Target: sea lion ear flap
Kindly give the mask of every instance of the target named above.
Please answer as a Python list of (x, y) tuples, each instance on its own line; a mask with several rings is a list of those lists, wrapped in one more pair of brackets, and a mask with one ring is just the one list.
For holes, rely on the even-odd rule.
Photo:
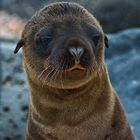
[(14, 51), (15, 55), (23, 45), (24, 47), (25, 41), (24, 43), (24, 39), (21, 39), (17, 44), (15, 49)]
[(109, 48), (108, 39), (106, 35), (104, 36), (104, 40), (106, 48)]

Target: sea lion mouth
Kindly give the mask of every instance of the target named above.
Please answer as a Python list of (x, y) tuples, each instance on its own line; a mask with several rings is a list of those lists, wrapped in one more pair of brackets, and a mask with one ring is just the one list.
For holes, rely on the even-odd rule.
[(70, 68), (65, 70), (66, 71), (68, 72), (73, 71), (85, 71), (87, 69), (85, 68), (80, 64), (75, 64), (74, 66)]
[(81, 65), (80, 64), (76, 64), (70, 68), (65, 70), (66, 77), (70, 80), (78, 80), (83, 79), (84, 76), (85, 78), (86, 74), (86, 68), (85, 68)]

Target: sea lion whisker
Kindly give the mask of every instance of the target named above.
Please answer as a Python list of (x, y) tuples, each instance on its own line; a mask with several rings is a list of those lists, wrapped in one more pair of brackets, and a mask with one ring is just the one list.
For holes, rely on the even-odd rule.
[[(55, 70), (52, 76), (51, 76), (51, 78), (50, 78), (50, 84), (52, 82), (52, 79), (55, 82), (55, 80), (54, 79), (56, 78), (56, 73), (59, 72), (58, 68), (55, 68)], [(53, 78), (54, 78), (54, 79)]]
[(57, 82), (56, 79), (57, 78), (59, 73), (61, 72), (59, 71), (61, 70), (57, 69), (55, 74), (55, 78), (54, 81)]
[[(48, 73), (43, 82), (44, 86), (46, 82), (48, 85), (49, 82), (50, 81), (48, 77), (49, 77), (49, 76), (55, 69), (55, 67), (53, 67), (53, 69)], [(49, 81), (48, 81), (45, 80), (49, 80)]]
[(64, 55), (61, 62), (62, 66), (62, 70), (60, 71), (61, 72), (60, 75), (61, 86), (63, 90), (64, 88), (62, 75), (63, 75), (63, 71), (62, 73), (64, 67), (64, 72), (65, 70), (64, 66), (65, 64), (65, 60), (66, 62)]
[(90, 65), (86, 73), (86, 77), (90, 76), (91, 75), (93, 71), (92, 70), (91, 65)]
[[(62, 73), (63, 75), (63, 73), (62, 70), (60, 75), (62, 76), (60, 77), (62, 89), (64, 89), (63, 82)], [(63, 59), (62, 62), (63, 62), (62, 67), (62, 69), (65, 64), (64, 61), (65, 63), (65, 59)]]
[(51, 65), (46, 68), (39, 74), (38, 79), (40, 79), (43, 74), (51, 67)]

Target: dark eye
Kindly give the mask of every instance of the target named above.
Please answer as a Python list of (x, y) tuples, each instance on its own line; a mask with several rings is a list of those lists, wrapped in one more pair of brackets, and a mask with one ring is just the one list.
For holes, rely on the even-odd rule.
[(36, 40), (36, 45), (40, 45), (47, 46), (49, 43), (50, 45), (51, 40), (52, 42), (52, 37), (50, 36), (47, 36), (43, 37), (37, 37)]
[(53, 32), (52, 27), (53, 26), (49, 25), (45, 28), (44, 28), (37, 33), (35, 37), (35, 39), (36, 47), (35, 47), (38, 54), (45, 56), (49, 55), (50, 51), (51, 46), (50, 48), (53, 38)]
[(92, 39), (96, 47), (97, 46), (98, 46), (99, 41), (100, 37), (100, 35), (95, 35), (95, 37), (94, 35)]
[(50, 50), (49, 52), (50, 48), (51, 47), (49, 47), (52, 40), (52, 37), (50, 36), (46, 36), (42, 37), (37, 37), (36, 40), (36, 49), (38, 53), (48, 56), (46, 55), (49, 55)]

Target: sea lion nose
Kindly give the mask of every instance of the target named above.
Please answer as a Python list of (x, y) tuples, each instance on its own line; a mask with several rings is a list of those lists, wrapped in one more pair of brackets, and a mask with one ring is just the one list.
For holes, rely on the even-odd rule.
[(69, 52), (74, 58), (76, 63), (79, 63), (80, 59), (84, 52), (84, 49), (80, 47), (71, 47), (69, 48)]

